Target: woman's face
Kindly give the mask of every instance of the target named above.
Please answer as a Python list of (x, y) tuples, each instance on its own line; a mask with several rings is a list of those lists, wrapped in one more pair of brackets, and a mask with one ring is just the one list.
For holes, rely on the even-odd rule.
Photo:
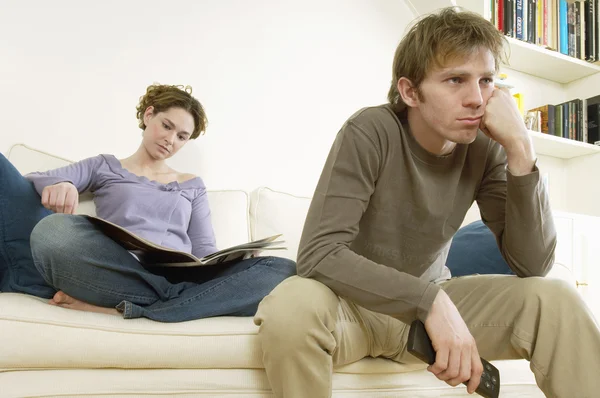
[(156, 160), (163, 160), (171, 157), (189, 141), (190, 137), (194, 130), (195, 126), (194, 120), (191, 114), (182, 108), (173, 107), (163, 112), (158, 113), (154, 113), (154, 108), (151, 106), (146, 109), (144, 116), (144, 122), (146, 126), (143, 135), (143, 143), (149, 155)]

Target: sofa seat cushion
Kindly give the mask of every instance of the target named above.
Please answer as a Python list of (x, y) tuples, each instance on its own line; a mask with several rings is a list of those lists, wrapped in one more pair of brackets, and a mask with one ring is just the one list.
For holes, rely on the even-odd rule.
[[(155, 398), (180, 397), (215, 397), (274, 398), (264, 370), (251, 369), (133, 369), (126, 371), (115, 369), (65, 369), (59, 370), (45, 369), (21, 371), (0, 372), (0, 384), (3, 397), (119, 397), (126, 398), (151, 396)], [(333, 398), (367, 397), (372, 398), (398, 398), (475, 397), (467, 394), (465, 387), (461, 385), (453, 388), (438, 380), (426, 371), (406, 373), (366, 374), (333, 373)], [(543, 394), (536, 386), (526, 361), (502, 361), (495, 363), (502, 375), (502, 398), (544, 398)]]
[[(161, 323), (142, 318), (127, 320), (111, 315), (77, 311), (48, 305), (44, 299), (17, 293), (0, 293), (0, 327), (4, 342), (18, 342), (18, 344), (0, 344), (0, 369), (79, 368), (111, 368), (146, 369), (169, 368), (187, 369), (230, 368), (263, 368), (261, 351), (257, 335), (258, 328), (254, 325), (252, 317), (217, 317), (178, 323)], [(390, 361), (382, 359), (351, 364), (339, 371), (350, 373), (390, 373), (407, 372), (424, 367), (403, 365)]]
[[(125, 320), (115, 316), (70, 310), (48, 305), (45, 300), (19, 293), (0, 293), (0, 327), (5, 344), (0, 345), (0, 380), (10, 380), (16, 370), (46, 370), (52, 372), (43, 374), (53, 378), (60, 374), (52, 371), (59, 369), (75, 369), (85, 378), (95, 378), (106, 373), (94, 373), (91, 369), (118, 368), (135, 370), (148, 369), (164, 369), (160, 374), (169, 375), (168, 369), (180, 369), (190, 373), (190, 384), (197, 375), (190, 370), (231, 369), (250, 369), (261, 370), (259, 379), (263, 380), (261, 352), (257, 336), (258, 328), (254, 325), (251, 317), (218, 317), (180, 323), (159, 323), (144, 319)], [(366, 358), (360, 361), (336, 368), (334, 380), (342, 384), (335, 386), (361, 390), (385, 384), (392, 388), (418, 387), (422, 383), (427, 388), (444, 385), (426, 372), (424, 364), (405, 365), (381, 358)], [(534, 385), (532, 372), (524, 371), (528, 366), (527, 361), (499, 361), (503, 368), (503, 380), (510, 374), (516, 383)], [(221, 389), (231, 388), (232, 379), (227, 378), (222, 382), (217, 383)], [(262, 380), (259, 385), (239, 387), (262, 390), (266, 387)], [(361, 375), (361, 379), (348, 379), (341, 375)], [(130, 383), (118, 384), (132, 387)], [(2, 370), (12, 370), (5, 374)], [(120, 374), (126, 379), (128, 374)]]

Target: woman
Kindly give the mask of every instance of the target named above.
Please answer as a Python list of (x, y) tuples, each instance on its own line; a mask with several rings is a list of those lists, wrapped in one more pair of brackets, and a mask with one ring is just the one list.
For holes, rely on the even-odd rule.
[(261, 299), (283, 280), (295, 273), (295, 262), (275, 257), (257, 257), (214, 267), (197, 267), (185, 269), (165, 269), (151, 272), (142, 266), (133, 255), (93, 226), (85, 217), (75, 215), (79, 194), (88, 191), (93, 194), (98, 216), (121, 226), (154, 243), (201, 257), (217, 251), (205, 186), (199, 177), (173, 170), (164, 161), (176, 154), (189, 140), (197, 138), (206, 128), (206, 117), (202, 106), (191, 94), (191, 88), (182, 89), (176, 86), (151, 85), (137, 107), (138, 124), (143, 130), (143, 139), (137, 151), (126, 159), (119, 160), (111, 155), (99, 155), (62, 168), (41, 173), (32, 173), (22, 177), (6, 158), (0, 155), (0, 289), (51, 298), (49, 304), (68, 308), (120, 315), (126, 318), (145, 317), (162, 322), (175, 322), (214, 316), (253, 316)]

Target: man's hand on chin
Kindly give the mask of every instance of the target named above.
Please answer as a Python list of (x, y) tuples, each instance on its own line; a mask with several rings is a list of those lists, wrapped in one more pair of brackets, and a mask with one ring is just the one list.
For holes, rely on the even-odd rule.
[(492, 139), (497, 142), (504, 148), (507, 155), (508, 167), (511, 174), (517, 176), (525, 175), (531, 173), (534, 168), (536, 158), (532, 142), (516, 103), (513, 98), (508, 89), (502, 89), (496, 88), (486, 105), (485, 112), (481, 122), (481, 130)]

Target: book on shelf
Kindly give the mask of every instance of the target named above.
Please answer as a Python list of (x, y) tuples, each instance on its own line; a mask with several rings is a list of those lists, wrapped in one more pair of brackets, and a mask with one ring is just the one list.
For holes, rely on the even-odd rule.
[(587, 119), (587, 142), (597, 145), (600, 145), (600, 95), (586, 99)]
[(574, 58), (590, 62), (600, 61), (599, 40), (600, 11), (599, 0), (487, 0), (484, 15), (490, 15), (490, 21), (507, 36), (522, 41), (532, 43)]
[(156, 267), (190, 267), (215, 265), (227, 262), (245, 259), (251, 257), (264, 250), (282, 250), (287, 248), (279, 245), (285, 242), (279, 239), (281, 234), (272, 236), (220, 250), (216, 252), (200, 258), (186, 252), (175, 250), (156, 244), (136, 235), (124, 228), (101, 218), (85, 215), (87, 219), (109, 237), (133, 254), (143, 266)]
[(600, 145), (600, 94), (586, 99), (577, 98), (558, 104), (548, 104), (528, 110), (525, 114), (525, 121), (528, 129), (551, 135), (595, 145)]

